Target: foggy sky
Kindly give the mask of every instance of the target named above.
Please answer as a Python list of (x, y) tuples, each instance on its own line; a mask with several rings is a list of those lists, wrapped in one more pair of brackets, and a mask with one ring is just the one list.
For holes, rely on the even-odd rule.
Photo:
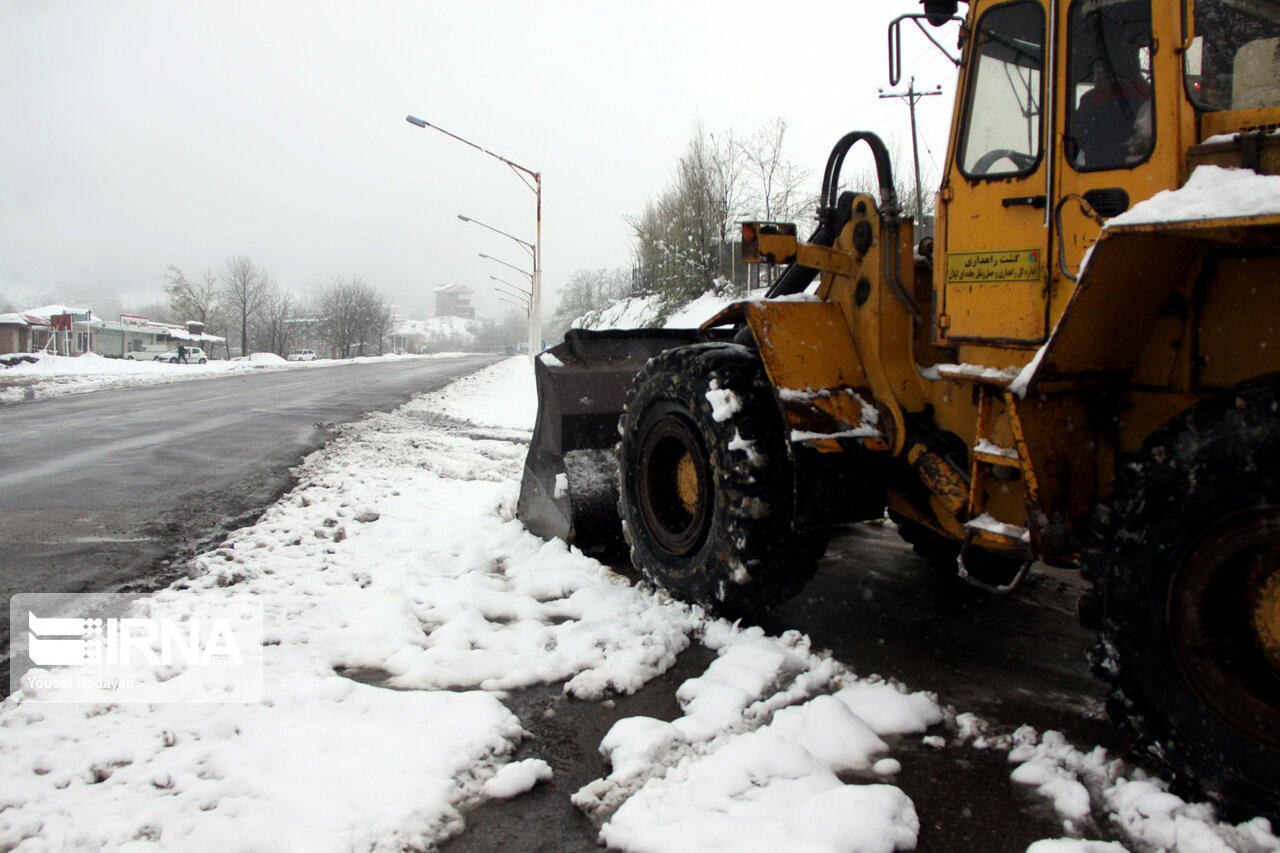
[[(543, 174), (544, 314), (555, 308), (555, 288), (579, 269), (629, 265), (629, 235), (623, 216), (637, 214), (667, 183), (698, 122), (711, 132), (748, 134), (778, 115), (789, 121), (787, 158), (811, 172), (806, 191), (815, 193), (828, 148), (846, 130), (872, 129), (898, 142), (903, 170), (911, 166), (906, 104), (876, 96), (886, 86), (885, 27), (893, 15), (920, 10), (915, 2), (569, 2), (247, 2), (200, 0), (0, 0), (0, 296), (25, 307), (36, 297), (85, 302), (108, 295), (136, 304), (158, 299), (170, 263), (196, 278), (245, 253), (279, 282), (304, 295), (339, 277), (359, 276), (414, 313), (430, 307), (433, 288), (458, 281), (477, 290), (480, 311), (496, 317), (507, 309), (492, 296), (491, 273), (519, 282), (518, 274), (476, 256), (481, 251), (523, 266), (527, 258), (515, 243), (457, 219), (459, 212), (533, 242), (535, 198), (504, 165), (433, 130), (412, 127), (403, 118), (413, 113)], [(927, 172), (943, 161), (955, 70), (923, 37), (907, 32), (907, 70), (922, 88), (942, 84), (946, 95), (922, 100), (918, 111), (930, 148), (920, 154)]]

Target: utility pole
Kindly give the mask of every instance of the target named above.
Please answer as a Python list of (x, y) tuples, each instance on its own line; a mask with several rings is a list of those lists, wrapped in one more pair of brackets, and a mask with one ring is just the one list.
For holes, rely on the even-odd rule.
[(917, 223), (923, 221), (923, 213), (920, 171), (918, 151), (916, 116), (915, 111), (916, 104), (922, 97), (942, 94), (940, 84), (933, 91), (918, 91), (914, 89), (914, 75), (909, 80), (908, 91), (900, 93), (885, 93), (881, 90), (880, 99), (895, 98), (906, 100), (909, 106), (914, 167), (916, 214)]

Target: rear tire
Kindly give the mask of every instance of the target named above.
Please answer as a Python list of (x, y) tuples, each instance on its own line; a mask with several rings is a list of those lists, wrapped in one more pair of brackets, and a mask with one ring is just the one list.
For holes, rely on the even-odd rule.
[(1262, 814), (1280, 821), (1280, 468), (1280, 386), (1274, 381), (1243, 386), (1199, 404), (1150, 436), (1138, 460), (1121, 467), (1112, 499), (1095, 514), (1095, 540), (1084, 556), (1083, 569), (1095, 588), (1082, 604), (1082, 618), (1100, 637), (1091, 654), (1095, 672), (1113, 685), (1108, 709), (1114, 721), (1131, 731), (1138, 746), (1169, 770), (1178, 793), (1208, 795), (1231, 820)]
[(620, 479), (619, 510), (633, 563), (651, 583), (723, 615), (740, 616), (781, 602), (796, 594), (813, 575), (826, 544), (824, 533), (794, 531), (794, 471), (783, 423), (757, 356), (745, 347), (725, 342), (682, 346), (654, 357), (634, 380), (620, 424), (622, 439), (618, 447)]

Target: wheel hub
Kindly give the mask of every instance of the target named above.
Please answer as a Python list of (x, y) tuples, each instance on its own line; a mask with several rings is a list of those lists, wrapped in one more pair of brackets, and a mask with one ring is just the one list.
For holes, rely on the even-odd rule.
[(659, 547), (673, 554), (682, 556), (693, 552), (702, 544), (710, 522), (710, 491), (707, 458), (698, 431), (688, 419), (678, 414), (669, 414), (656, 419), (645, 433), (641, 444), (637, 477), (639, 509), (647, 531)]
[(1170, 637), (1179, 666), (1201, 702), (1228, 727), (1255, 743), (1280, 752), (1280, 507), (1265, 507), (1231, 514), (1215, 523), (1200, 537), (1181, 562), (1170, 586), (1168, 608)]
[(698, 507), (700, 486), (697, 465), (691, 453), (684, 453), (677, 464), (676, 475), (677, 492), (682, 508), (689, 513), (695, 513)]
[(1280, 573), (1274, 565), (1266, 578), (1257, 580), (1252, 591), (1252, 623), (1259, 647), (1273, 668), (1280, 673)]

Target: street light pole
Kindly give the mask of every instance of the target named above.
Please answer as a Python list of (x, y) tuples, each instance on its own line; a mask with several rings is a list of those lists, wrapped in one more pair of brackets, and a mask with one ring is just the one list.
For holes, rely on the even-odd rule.
[(527, 314), (531, 307), (530, 302), (530, 298), (527, 292), (510, 289), (499, 286), (495, 286), (495, 291), (499, 294), (499, 298), (508, 297), (518, 300)]
[(499, 298), (502, 298), (501, 294), (517, 298), (521, 301), (523, 307), (527, 314), (532, 311), (532, 292), (491, 274), (489, 278), (495, 282), (499, 282), (507, 287), (501, 287), (495, 286), (495, 291), (500, 294)]
[(496, 276), (490, 275), (489, 278), (494, 281), (499, 282), (510, 287), (515, 290), (519, 291), (527, 299), (531, 299), (531, 291), (525, 289), (515, 284), (500, 278)]
[(534, 282), (534, 276), (527, 271), (507, 262), (484, 253), (478, 253), (479, 257), (493, 261), (503, 265), (529, 278), (532, 286)]
[(533, 256), (537, 255), (535, 246), (520, 238), (480, 221), (462, 214), (457, 214), (457, 218), (461, 221), (477, 225), (512, 240), (517, 243)]
[(532, 294), (530, 316), (530, 329), (529, 350), (531, 358), (535, 358), (541, 348), (541, 289), (542, 267), (541, 233), (542, 227), (542, 198), (541, 173), (527, 168), (468, 140), (412, 115), (407, 115), (406, 121), (420, 128), (431, 128), (484, 153), (502, 162), (512, 169), (536, 195), (536, 236), (533, 251), (534, 270), (532, 278)]

